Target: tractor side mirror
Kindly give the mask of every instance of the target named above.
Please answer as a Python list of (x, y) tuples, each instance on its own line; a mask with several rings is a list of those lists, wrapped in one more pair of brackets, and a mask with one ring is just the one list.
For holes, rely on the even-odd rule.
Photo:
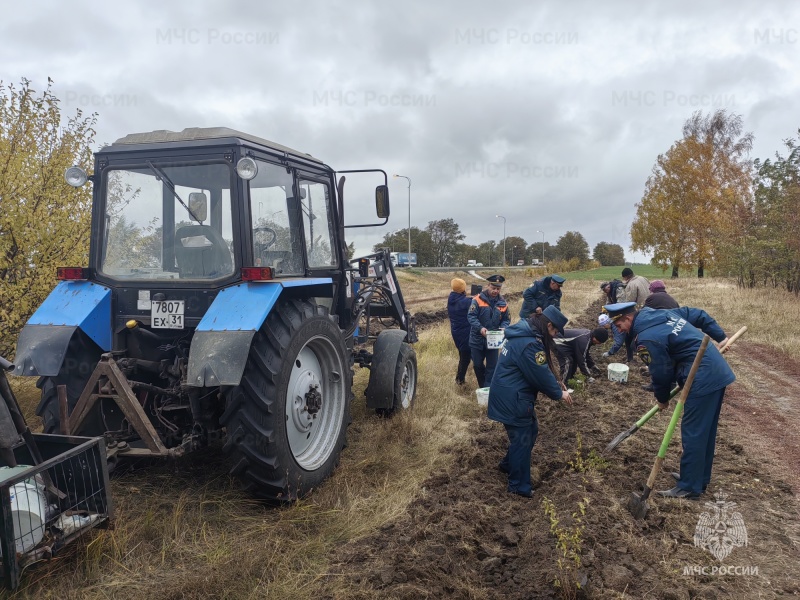
[(389, 195), (389, 190), (387, 185), (377, 185), (375, 192), (376, 210), (378, 218), (388, 219), (390, 214)]
[(208, 204), (206, 195), (202, 192), (189, 193), (189, 198), (188, 205), (191, 216), (199, 222), (207, 220)]

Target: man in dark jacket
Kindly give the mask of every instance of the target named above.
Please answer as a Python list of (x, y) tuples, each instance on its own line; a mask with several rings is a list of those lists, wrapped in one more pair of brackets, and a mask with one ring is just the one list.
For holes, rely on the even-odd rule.
[(499, 349), (488, 348), (486, 339), (489, 331), (494, 331), (506, 328), (510, 323), (507, 301), (499, 294), (505, 277), (498, 275), (493, 275), (487, 278), (488, 287), (472, 299), (467, 318), (470, 325), (470, 337), (469, 342), (473, 367), (478, 383), (479, 388), (490, 386), (498, 355)]
[(600, 288), (606, 296), (607, 300), (607, 304), (613, 304), (618, 302), (618, 293), (621, 289), (624, 290), (624, 286), (621, 280), (615, 279), (609, 282), (605, 282), (601, 283)]
[[(668, 408), (670, 388), (674, 381), (684, 385), (705, 332), (721, 346), (728, 338), (715, 320), (702, 310), (686, 307), (673, 310), (657, 310), (645, 307), (638, 311), (632, 302), (605, 306), (610, 316), (620, 330), (634, 336), (637, 354), (649, 366), (654, 386), (654, 393), (660, 409)], [(715, 345), (709, 345), (702, 359), (685, 403), (681, 426), (683, 451), (680, 470), (675, 487), (658, 493), (664, 497), (679, 498), (695, 498), (704, 492), (710, 481), (713, 463), (717, 428), (722, 403), (726, 387), (735, 380), (735, 376)]]
[(645, 300), (645, 306), (655, 309), (672, 309), (679, 308), (678, 302), (670, 295), (666, 292), (665, 283), (661, 280), (655, 280), (649, 284), (650, 295)]
[[(645, 306), (655, 309), (674, 309), (679, 308), (678, 302), (666, 292), (665, 285), (662, 280), (654, 280), (649, 286), (650, 295), (645, 300)], [(652, 380), (650, 384), (641, 386), (648, 391), (654, 391)]]
[(466, 284), (464, 280), (459, 278), (454, 278), (451, 282), (451, 292), (448, 299), (447, 307), (451, 330), (451, 334), (459, 354), (459, 362), (455, 380), (457, 384), (464, 385), (466, 373), (471, 360), (471, 350), (469, 345), (470, 325), (467, 316), (472, 300), (466, 293)]
[(523, 302), (520, 314), (520, 319), (525, 319), (532, 313), (540, 314), (548, 306), (554, 306), (560, 310), (560, 302), (562, 295), (561, 288), (565, 282), (565, 278), (557, 274), (553, 274), (536, 281), (523, 291)]
[(609, 332), (603, 327), (592, 330), (584, 329), (565, 329), (563, 336), (558, 336), (554, 341), (559, 357), (559, 362), (562, 374), (562, 382), (566, 384), (569, 380), (573, 378), (578, 369), (587, 377), (589, 382), (594, 382), (594, 376), (599, 375), (593, 359), (590, 354), (590, 346), (597, 345), (607, 342)]
[(488, 407), (488, 418), (504, 424), (509, 440), (508, 451), (498, 467), (508, 474), (508, 492), (526, 497), (533, 496), (530, 474), (531, 453), (538, 434), (538, 423), (535, 411), (536, 395), (541, 392), (554, 400), (562, 400), (571, 405), (573, 399), (559, 382), (554, 372), (552, 339), (562, 331), (568, 319), (553, 306), (546, 308), (541, 315), (532, 315), (528, 320), (522, 320), (505, 330), (505, 336), (497, 368), (489, 394)]
[[(626, 349), (626, 361), (630, 362), (633, 356), (633, 349), (630, 343), (626, 341), (626, 336), (619, 331), (612, 322), (611, 329), (613, 337), (613, 343), (611, 348), (601, 355), (605, 358), (612, 356), (624, 346)], [(622, 281), (615, 279), (609, 282), (604, 282), (600, 284), (600, 288), (606, 296), (607, 304), (614, 304), (622, 300), (625, 290), (625, 286)]]

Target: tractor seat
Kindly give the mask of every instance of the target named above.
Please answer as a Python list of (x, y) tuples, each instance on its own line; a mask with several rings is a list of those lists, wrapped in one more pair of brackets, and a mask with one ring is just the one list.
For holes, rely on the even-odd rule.
[(231, 274), (233, 270), (231, 255), (227, 243), (215, 229), (208, 225), (191, 225), (178, 228), (175, 233), (175, 256), (180, 278), (216, 278)]

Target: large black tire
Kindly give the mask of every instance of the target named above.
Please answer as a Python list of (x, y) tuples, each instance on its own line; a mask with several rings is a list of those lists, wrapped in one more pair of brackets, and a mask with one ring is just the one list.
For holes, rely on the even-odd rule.
[(376, 408), (376, 413), (381, 416), (388, 417), (399, 411), (409, 410), (413, 407), (416, 396), (418, 372), (416, 354), (414, 348), (409, 344), (403, 342), (397, 355), (394, 378), (393, 406), (389, 409)]
[(323, 482), (337, 466), (350, 420), (350, 403), (352, 396), (352, 360), (340, 330), (325, 309), (308, 300), (282, 300), (273, 310), (254, 338), (240, 385), (229, 389), (226, 394), (226, 408), (220, 420), (227, 431), (225, 449), (233, 458), (234, 464), (231, 472), (245, 481), (252, 493), (260, 497), (281, 502), (291, 502), (308, 493)]
[[(82, 332), (77, 331), (71, 340), (58, 376), (40, 377), (36, 384), (41, 390), (40, 402), (35, 413), (42, 418), (44, 433), (60, 433), (60, 415), (57, 389), (57, 385), (65, 385), (67, 393), (69, 414), (73, 410), (89, 378), (97, 365), (101, 352), (100, 348), (85, 336)], [(96, 435), (102, 435), (102, 430)]]

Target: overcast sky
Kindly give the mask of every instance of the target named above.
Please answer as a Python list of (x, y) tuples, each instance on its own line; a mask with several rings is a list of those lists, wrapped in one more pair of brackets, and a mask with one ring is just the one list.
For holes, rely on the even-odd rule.
[[(103, 3), (55, 0), (24, 4), (5, 2), (0, 32), (0, 78), (6, 85), (28, 77), (40, 91), (50, 76), (65, 113), (98, 112), (97, 142), (106, 144), (130, 132), (226, 125), (315, 155), (336, 169), (379, 168), (411, 178), (411, 225), (424, 228), (429, 221), (453, 217), (471, 244), (503, 239), (503, 214), (506, 236), (520, 236), (530, 243), (544, 239), (553, 245), (566, 231), (581, 231), (592, 250), (599, 241), (621, 244), (631, 260), (628, 231), (655, 159), (680, 137), (683, 123), (696, 110), (724, 109), (742, 115), (746, 130), (755, 133), (754, 157), (770, 158), (800, 126), (800, 5), (790, 2), (582, 2), (287, 2), (161, 1)], [(390, 178), (392, 217), (384, 229), (350, 230), (359, 252), (366, 252), (389, 231), (407, 227), (409, 217), (407, 180)], [(365, 187), (351, 186), (347, 195), (348, 222), (366, 222), (375, 210)]]

